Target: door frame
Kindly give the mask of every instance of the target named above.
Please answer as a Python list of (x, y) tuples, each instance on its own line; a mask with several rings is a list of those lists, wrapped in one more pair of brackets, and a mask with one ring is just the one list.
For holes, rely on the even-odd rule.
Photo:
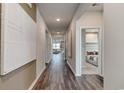
[(79, 55), (81, 56), (75, 56), (77, 57), (75, 58), (80, 60), (76, 61), (76, 64), (80, 64), (81, 65), (76, 65), (76, 68), (79, 68), (77, 72), (79, 74), (76, 76), (81, 76), (82, 74), (82, 65), (83, 61), (82, 63), (82, 56), (81, 58), (82, 54), (82, 47), (81, 43), (82, 37), (81, 39), (82, 35), (82, 29), (95, 29), (96, 28), (97, 29), (98, 27), (99, 31), (98, 33), (99, 33), (98, 37), (99, 35), (99, 53), (98, 64), (99, 62), (98, 66), (99, 64), (98, 69), (98, 74), (101, 76), (103, 76), (103, 72), (102, 71), (103, 67), (102, 54), (102, 50), (103, 52), (102, 47), (102, 27), (100, 26), (81, 26), (79, 30), (79, 32), (77, 36), (79, 37), (76, 37), (78, 41), (77, 41), (79, 45), (77, 49), (76, 47), (76, 51), (79, 51)]

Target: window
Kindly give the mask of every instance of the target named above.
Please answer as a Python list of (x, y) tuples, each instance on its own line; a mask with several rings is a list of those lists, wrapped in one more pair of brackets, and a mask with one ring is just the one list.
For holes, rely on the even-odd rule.
[(98, 43), (98, 33), (94, 33), (96, 32), (92, 33), (88, 32), (86, 34), (86, 43)]
[(53, 45), (53, 49), (60, 49), (60, 43), (54, 43)]

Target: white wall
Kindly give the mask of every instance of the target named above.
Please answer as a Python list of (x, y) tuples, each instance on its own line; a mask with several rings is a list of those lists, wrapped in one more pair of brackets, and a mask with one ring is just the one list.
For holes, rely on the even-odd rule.
[(87, 32), (89, 33), (86, 32), (86, 38), (85, 36), (86, 40), (86, 51), (99, 51), (98, 44), (98, 33), (91, 33)]
[(38, 8), (37, 11), (37, 58), (36, 67), (36, 71), (37, 75), (41, 73), (45, 67), (45, 57), (46, 59), (45, 54), (46, 50), (45, 52), (46, 47), (45, 49), (46, 45), (45, 47), (46, 44), (45, 43), (45, 38), (46, 40), (45, 35), (46, 37), (45, 32), (47, 28), (41, 15), (39, 12)]
[(35, 21), (31, 18), (19, 4), (2, 4), (2, 19), (1, 24), (2, 22), (1, 29), (1, 51), (2, 49), (1, 54), (1, 74), (4, 75), (8, 73), (13, 71), (13, 70), (17, 69), (22, 66), (23, 66), (28, 63), (36, 59), (36, 25)]
[[(81, 67), (81, 64), (80, 61), (81, 61), (81, 58), (79, 58), (79, 56), (82, 56), (86, 54), (79, 55), (80, 54), (80, 51), (85, 51), (84, 48), (81, 50), (79, 45), (80, 45), (80, 37), (82, 36), (80, 35), (80, 30), (81, 30), (81, 28), (99, 28), (102, 29), (102, 25), (104, 24), (102, 23), (102, 12), (101, 11), (87, 11), (82, 15), (79, 20), (77, 20), (77, 22), (76, 22), (77, 24), (76, 24), (76, 34), (77, 36), (76, 36), (76, 41), (77, 42), (76, 45), (77, 45), (76, 50), (77, 52), (76, 52), (76, 55), (79, 55), (79, 56), (76, 56), (76, 58), (77, 60), (76, 60), (76, 64), (78, 65), (76, 67), (77, 67), (77, 72), (78, 74), (81, 74), (81, 71), (80, 71), (82, 67)], [(82, 61), (85, 61), (85, 57), (84, 60), (82, 60)], [(99, 69), (99, 71), (102, 69)], [(101, 65), (99, 64), (99, 65)], [(102, 30), (101, 30), (102, 31)], [(101, 73), (102, 74), (102, 73)]]
[[(76, 56), (77, 56), (79, 56), (79, 51), (77, 51), (76, 50), (76, 43), (77, 45), (76, 38), (76, 22), (85, 11), (86, 9), (90, 4), (80, 4), (80, 5), (77, 10), (74, 16), (73, 17), (72, 22), (71, 22), (67, 32), (66, 33), (66, 37), (65, 35), (66, 39), (66, 59), (68, 59), (68, 63), (72, 69), (75, 74), (76, 74)], [(69, 43), (67, 40), (67, 35), (68, 37), (67, 33), (68, 35), (68, 31), (72, 31), (72, 58), (69, 58), (67, 55), (67, 51), (69, 50), (67, 44), (68, 43)], [(77, 53), (77, 55), (76, 55), (76, 51)]]
[[(34, 38), (34, 35), (36, 35), (36, 28), (35, 30), (32, 29), (33, 26), (29, 22), (31, 22), (31, 17), (27, 15), (27, 13), (17, 4), (9, 4), (1, 3), (2, 6), (3, 6), (6, 5), (10, 5), (7, 9), (6, 13), (8, 14), (6, 15), (2, 15), (4, 14), (0, 15), (8, 18), (1, 21), (7, 20), (8, 23), (7, 24), (5, 23), (5, 26), (9, 26), (7, 31), (4, 30), (4, 34), (5, 33), (5, 31), (7, 36), (5, 37), (10, 39), (8, 40), (12, 42), (15, 42), (16, 40), (16, 45), (18, 40), (18, 44), (21, 43), (15, 50), (15, 44), (15, 43), (11, 44), (14, 45), (14, 47), (8, 47), (9, 49), (10, 58), (11, 58), (12, 55), (15, 58), (13, 59), (18, 59), (18, 57), (26, 56), (25, 57), (27, 58), (26, 54), (28, 53), (28, 56), (31, 56), (33, 50), (35, 53), (35, 60), (36, 58), (36, 47), (34, 48), (31, 47), (31, 42), (33, 42), (32, 39), (35, 40), (35, 44), (32, 45), (35, 46), (36, 46), (36, 36)], [(36, 76), (36, 61), (33, 61), (25, 65), (20, 67), (13, 71), (3, 76), (0, 75), (0, 90), (23, 90), (28, 89), (31, 84), (34, 80)], [(10, 66), (13, 66), (19, 63), (20, 59), (18, 62), (18, 60), (14, 61), (17, 63), (13, 64), (13, 61), (10, 59), (9, 60), (10, 62)], [(26, 45), (25, 48), (22, 44), (24, 44), (24, 41)], [(24, 54), (19, 55), (20, 52)], [(5, 57), (8, 61), (8, 58), (6, 56)], [(5, 35), (0, 34), (2, 36), (2, 37)], [(6, 7), (2, 8), (4, 10), (5, 8)], [(5, 53), (8, 54), (8, 51)], [(34, 12), (35, 10), (33, 6)], [(35, 24), (34, 26), (36, 26), (36, 22)], [(0, 24), (0, 25), (4, 25), (4, 24)], [(25, 28), (26, 26), (26, 30), (25, 32)], [(2, 11), (2, 12), (6, 12), (5, 11)], [(21, 60), (24, 59), (23, 57)], [(7, 34), (8, 32), (10, 33), (8, 34)], [(11, 49), (12, 51), (12, 52), (10, 51)], [(0, 33), (2, 32), (1, 30)], [(34, 33), (31, 32), (33, 31)], [(28, 42), (26, 41), (29, 40)], [(32, 27), (30, 27), (31, 25)], [(23, 60), (22, 62), (24, 62)], [(28, 62), (27, 60), (26, 62)], [(1, 67), (1, 63), (0, 65)], [(32, 12), (32, 9), (31, 10)], [(20, 13), (17, 13), (18, 12)], [(7, 25), (8, 24), (10, 25)], [(22, 24), (24, 25), (21, 25)], [(29, 38), (30, 36), (30, 39)], [(2, 41), (1, 42), (2, 44)], [(22, 43), (21, 42), (22, 40)], [(29, 42), (30, 41), (30, 44)]]
[[(66, 57), (68, 60), (68, 64), (70, 64), (70, 66), (75, 74), (75, 75), (80, 76), (81, 74), (81, 64), (82, 66), (81, 62), (80, 45), (79, 47), (80, 43), (79, 41), (81, 40), (80, 26), (81, 27), (86, 27), (90, 28), (97, 27), (102, 28), (103, 24), (102, 20), (103, 20), (102, 16), (102, 12), (101, 11), (99, 12), (98, 13), (99, 9), (98, 11), (94, 11), (95, 10), (94, 8), (92, 11), (88, 12), (87, 11), (91, 10), (90, 9), (92, 10), (92, 9), (91, 5), (92, 4), (80, 4), (74, 16), (70, 25), (68, 29), (68, 31), (70, 31), (72, 30), (72, 58), (68, 58), (67, 55), (67, 54), (66, 52)], [(66, 50), (68, 50), (68, 46), (67, 45), (68, 41), (67, 40), (68, 32), (66, 34)], [(103, 73), (104, 72), (100, 73), (103, 74)]]
[(102, 12), (100, 11), (88, 11), (84, 13), (77, 22), (78, 26), (81, 27), (91, 28), (92, 27), (101, 27), (102, 25)]
[(92, 33), (86, 32), (86, 43), (98, 43), (98, 33)]
[(86, 46), (86, 51), (90, 51), (88, 52), (93, 51), (99, 51), (98, 47), (98, 43), (93, 44), (95, 43), (87, 43)]
[(104, 32), (105, 30), (104, 35), (105, 35), (104, 38), (104, 47), (105, 67), (104, 66), (105, 73), (104, 74), (105, 78), (105, 86), (104, 84), (105, 89), (124, 89), (124, 72), (123, 74), (124, 68), (124, 42), (123, 44), (124, 40), (124, 13), (123, 8), (124, 10), (124, 4), (104, 4)]
[(49, 63), (51, 61), (52, 57), (52, 38), (50, 32), (47, 31), (46, 34), (46, 63)]

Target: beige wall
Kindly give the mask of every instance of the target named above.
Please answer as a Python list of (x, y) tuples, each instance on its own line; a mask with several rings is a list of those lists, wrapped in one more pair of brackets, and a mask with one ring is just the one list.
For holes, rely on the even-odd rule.
[(46, 63), (49, 63), (51, 61), (52, 53), (52, 38), (50, 32), (46, 31)]
[(21, 89), (28, 89), (29, 87), (36, 77), (36, 61), (32, 61), (34, 62), (31, 62), (15, 70), (11, 72), (6, 75), (2, 76), (0, 76), (0, 89), (8, 89), (12, 90)]
[(80, 18), (77, 22), (77, 25), (80, 27), (85, 27), (87, 28), (90, 27), (88, 28), (93, 27), (102, 27), (102, 11), (86, 11)]
[(105, 86), (104, 84), (105, 89), (124, 89), (124, 72), (123, 74), (124, 68), (124, 14), (123, 10), (124, 8), (124, 4), (104, 4), (104, 50), (105, 68), (104, 66), (105, 74), (104, 72), (105, 80)]
[(30, 63), (26, 65), (24, 65), (24, 66), (19, 68), (16, 70), (15, 70), (12, 72), (4, 76), (0, 76), (0, 89), (3, 90), (19, 90), (23, 89), (21, 90), (28, 89), (31, 84), (34, 80), (36, 76), (36, 61)]
[(80, 39), (80, 27), (101, 27), (103, 26), (102, 17), (102, 11), (96, 11), (92, 10), (91, 12), (90, 8), (91, 10), (91, 4), (80, 4), (74, 16), (70, 25), (68, 29), (68, 31), (72, 31), (72, 58), (69, 58), (68, 55), (69, 48), (68, 47), (69, 42), (67, 38), (68, 38), (68, 34), (70, 33), (66, 32), (66, 57), (68, 60), (68, 64), (69, 62), (70, 66), (75, 74), (75, 75), (80, 76), (81, 74), (81, 67), (82, 69), (79, 56), (81, 56), (80, 53), (80, 41), (79, 43)]
[[(84, 12), (85, 11), (85, 7), (88, 7), (83, 4), (80, 4), (80, 5), (77, 10), (74, 16), (73, 17), (72, 21), (69, 26), (68, 31), (66, 33), (66, 37), (65, 35), (66, 39), (66, 59), (68, 59), (68, 64), (69, 62), (71, 69), (72, 67), (73, 72), (76, 73), (76, 22)], [(69, 31), (72, 31), (71, 35), (72, 33), (72, 56), (70, 59), (68, 56), (68, 50), (69, 52), (68, 43), (69, 45), (68, 37)]]
[(41, 15), (38, 9), (37, 10), (37, 66), (36, 64), (37, 68), (37, 76), (42, 72), (45, 67), (45, 62), (46, 58), (45, 60), (46, 56), (46, 52), (45, 54), (46, 50), (45, 52), (46, 48), (46, 42), (45, 44), (46, 36), (45, 38), (46, 34), (45, 32), (47, 28)]
[[(99, 37), (101, 37), (100, 40), (99, 45), (100, 43), (100, 50), (102, 45), (101, 44), (102, 40), (101, 42), (102, 38), (101, 35), (103, 31), (102, 29), (103, 23), (103, 19), (102, 21), (103, 17), (102, 12), (101, 10), (89, 10), (85, 11), (83, 15), (78, 19), (76, 23), (77, 23), (76, 26), (77, 34), (76, 32), (77, 38), (80, 37), (80, 33), (79, 35), (81, 28), (96, 28), (101, 30), (99, 30), (100, 32)], [(99, 66), (98, 69), (99, 74), (101, 75), (104, 73), (101, 71), (102, 67), (101, 57), (98, 59), (100, 59), (98, 63)], [(83, 57), (85, 57), (85, 55), (86, 54), (83, 54), (84, 53), (86, 52), (82, 52), (82, 60), (81, 59), (82, 62), (82, 66), (84, 64), (83, 63), (85, 60), (85, 58), (84, 59)], [(83, 46), (81, 51), (85, 51), (85, 49)], [(79, 46), (80, 42), (78, 44), (79, 39), (78, 41), (77, 39), (77, 45), (78, 43), (77, 47)], [(81, 63), (78, 63), (78, 61), (76, 61), (77, 65)], [(99, 51), (99, 54), (101, 54), (101, 51)], [(76, 66), (78, 67), (76, 68), (80, 68), (81, 67)], [(77, 58), (78, 59), (79, 59), (78, 55)], [(80, 48), (75, 49), (77, 50)], [(77, 52), (78, 54), (80, 53), (78, 52)], [(81, 68), (81, 70), (82, 68), (83, 66)], [(82, 35), (83, 37), (83, 34)], [(78, 70), (79, 72), (79, 69)]]
[[(39, 76), (40, 76), (40, 75), (45, 68), (46, 56), (48, 54), (49, 58), (51, 58), (49, 54), (50, 53), (47, 53), (49, 51), (46, 51), (46, 32), (45, 32), (46, 30), (49, 31), (47, 28), (45, 23), (42, 17), (42, 16), (39, 11), (37, 7), (37, 11), (36, 12), (36, 7), (33, 3), (33, 9), (29, 9), (29, 5), (28, 7), (27, 4), (20, 4), (25, 11), (32, 17), (35, 22), (36, 20), (37, 26), (37, 51), (36, 49), (37, 53), (37, 60), (29, 63), (25, 65), (24, 66), (19, 68), (4, 76), (0, 76), (0, 89), (8, 89), (12, 90), (21, 89), (28, 89), (35, 79)], [(50, 40), (52, 38), (49, 38), (49, 39)], [(36, 13), (38, 14), (33, 14)], [(46, 59), (49, 60), (50, 60), (50, 59)], [(50, 36), (50, 34), (48, 35)]]
[(28, 4), (24, 3), (20, 3), (20, 5), (25, 11), (26, 13), (27, 11), (28, 15), (30, 15), (31, 18), (35, 21), (36, 21), (36, 4), (32, 4), (32, 5), (31, 9)]
[[(51, 49), (50, 51), (51, 43), (50, 45), (51, 42), (51, 34), (50, 34), (48, 29), (42, 16), (41, 13), (40, 14), (38, 7), (37, 10), (37, 61), (36, 65), (37, 63), (36, 69), (37, 67), (37, 76), (42, 73), (42, 72), (45, 68), (45, 63), (48, 63), (51, 59), (52, 55), (51, 54)], [(49, 49), (50, 50), (47, 50), (47, 46)], [(48, 31), (48, 33), (45, 32)], [(49, 45), (47, 44), (48, 42), (49, 44)]]

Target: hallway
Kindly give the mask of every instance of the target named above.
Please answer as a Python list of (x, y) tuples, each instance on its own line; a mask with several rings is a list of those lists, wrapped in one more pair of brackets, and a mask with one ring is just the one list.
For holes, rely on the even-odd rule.
[(69, 2), (71, 3), (0, 3), (0, 23), (1, 21), (0, 29), (0, 59), (0, 90), (113, 90), (120, 90), (124, 89), (124, 73), (121, 72), (124, 70), (124, 24), (124, 12), (122, 11), (124, 8), (124, 4), (94, 3), (81, 3), (79, 2), (75, 3)]
[(95, 89), (101, 90), (103, 87), (103, 82), (102, 78), (97, 75), (84, 75), (80, 77), (75, 77), (71, 71), (69, 67), (65, 62), (63, 56), (63, 54), (59, 53), (61, 54), (54, 54), (53, 57), (52, 61), (48, 66), (41, 76), (40, 77), (33, 89), (35, 90), (39, 90), (43, 89), (48, 90), (63, 90), (61, 89), (68, 90), (81, 90), (79, 89), (88, 90), (97, 90)]

